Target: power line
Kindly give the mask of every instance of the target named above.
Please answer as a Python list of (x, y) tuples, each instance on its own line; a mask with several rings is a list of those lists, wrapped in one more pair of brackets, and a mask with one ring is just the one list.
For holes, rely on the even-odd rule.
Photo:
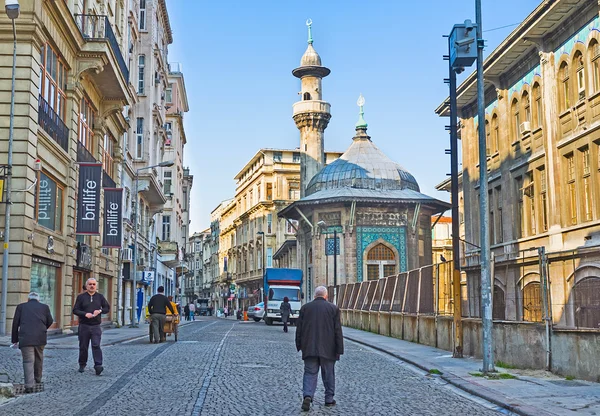
[(522, 23), (520, 22), (512, 24), (511, 24), (495, 28), (485, 30), (482, 32), (489, 32), (498, 30), (502, 29), (516, 26)]

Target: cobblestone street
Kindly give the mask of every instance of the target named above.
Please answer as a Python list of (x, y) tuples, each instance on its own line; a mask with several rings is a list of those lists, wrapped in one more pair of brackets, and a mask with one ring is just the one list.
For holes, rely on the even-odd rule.
[[(45, 392), (15, 398), (0, 406), (0, 414), (13, 415), (143, 415), (164, 413), (182, 415), (280, 415), (301, 414), (302, 361), (294, 346), (294, 327), (286, 335), (278, 325), (267, 326), (263, 323), (246, 322), (208, 318), (181, 328), (179, 341), (151, 346), (145, 338), (104, 348), (105, 372), (98, 378), (89, 365), (84, 374), (77, 373), (77, 349), (46, 349), (44, 370)], [(343, 415), (441, 415), (487, 415), (498, 414), (490, 404), (469, 397), (448, 386), (438, 377), (430, 376), (393, 358), (346, 340), (346, 353), (336, 367), (336, 408), (325, 408), (321, 381), (310, 414)], [(21, 360), (19, 352), (5, 347), (0, 350), (0, 373), (14, 382), (22, 382)]]

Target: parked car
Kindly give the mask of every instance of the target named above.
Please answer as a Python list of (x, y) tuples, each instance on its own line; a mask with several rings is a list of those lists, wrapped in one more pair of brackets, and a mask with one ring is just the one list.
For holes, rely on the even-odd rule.
[(248, 308), (247, 314), (249, 319), (253, 319), (255, 322), (259, 322), (264, 316), (264, 302), (260, 302), (260, 303), (256, 305), (250, 306)]

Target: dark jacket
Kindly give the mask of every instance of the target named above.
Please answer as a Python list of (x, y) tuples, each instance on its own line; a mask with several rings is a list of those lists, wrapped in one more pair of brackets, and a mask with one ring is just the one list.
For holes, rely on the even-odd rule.
[(282, 302), (280, 306), (280, 310), (282, 321), (288, 321), (289, 317), (291, 313), (291, 306), (289, 302)]
[(162, 314), (166, 315), (167, 307), (174, 315), (178, 313), (176, 313), (167, 297), (163, 294), (160, 293), (153, 295), (148, 304), (148, 310), (151, 314), (155, 313), (158, 314)]
[(47, 330), (54, 322), (48, 305), (41, 303), (36, 300), (30, 299), (28, 302), (20, 304), (17, 306), (13, 320), (12, 329), (12, 344), (19, 342), (19, 347), (40, 346), (47, 344)]
[(302, 360), (311, 357), (318, 357), (333, 360), (338, 360), (340, 355), (344, 353), (343, 338), (339, 308), (335, 305), (320, 297), (302, 306), (299, 316), (296, 322), (296, 346), (298, 351), (302, 351)]
[[(79, 324), (92, 325), (99, 325), (101, 322), (101, 315), (109, 312), (110, 308), (109, 304), (102, 294), (97, 292), (93, 295), (90, 295), (87, 291), (78, 295), (73, 309), (73, 314), (79, 317)], [(86, 313), (92, 313), (100, 308), (103, 312), (95, 317), (91, 318), (85, 318)]]

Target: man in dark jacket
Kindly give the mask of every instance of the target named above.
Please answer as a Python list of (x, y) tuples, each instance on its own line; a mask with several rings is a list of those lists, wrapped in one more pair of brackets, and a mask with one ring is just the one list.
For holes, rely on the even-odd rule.
[(151, 297), (148, 306), (148, 310), (150, 314), (151, 321), (150, 336), (150, 341), (155, 343), (164, 342), (166, 338), (164, 331), (164, 327), (166, 320), (167, 308), (173, 315), (177, 314), (172, 306), (170, 301), (164, 294), (164, 286), (159, 286), (157, 290), (158, 293)]
[(303, 395), (302, 410), (308, 411), (316, 389), (318, 374), (320, 367), (322, 379), (325, 389), (325, 406), (334, 406), (335, 381), (334, 367), (336, 362), (344, 352), (343, 337), (341, 325), (340, 312), (337, 306), (327, 301), (328, 293), (326, 287), (320, 286), (315, 289), (314, 300), (302, 306), (296, 325), (296, 346), (298, 351), (302, 351), (302, 359), (304, 360)]
[(33, 393), (34, 383), (41, 383), (43, 366), (43, 352), (44, 348), (47, 343), (47, 329), (53, 324), (53, 319), (48, 305), (39, 302), (39, 295), (35, 292), (30, 292), (28, 296), (28, 302), (19, 304), (16, 309), (12, 326), (12, 342), (16, 347), (17, 343), (22, 353), (26, 393)]
[(89, 278), (86, 282), (86, 291), (78, 295), (73, 310), (73, 314), (78, 316), (79, 322), (78, 328), (79, 350), (79, 372), (83, 373), (87, 364), (89, 344), (92, 343), (92, 353), (94, 361), (94, 367), (96, 375), (100, 375), (103, 370), (102, 352), (100, 347), (102, 331), (100, 326), (102, 314), (108, 314), (110, 307), (103, 295), (97, 292), (97, 280), (94, 278)]

